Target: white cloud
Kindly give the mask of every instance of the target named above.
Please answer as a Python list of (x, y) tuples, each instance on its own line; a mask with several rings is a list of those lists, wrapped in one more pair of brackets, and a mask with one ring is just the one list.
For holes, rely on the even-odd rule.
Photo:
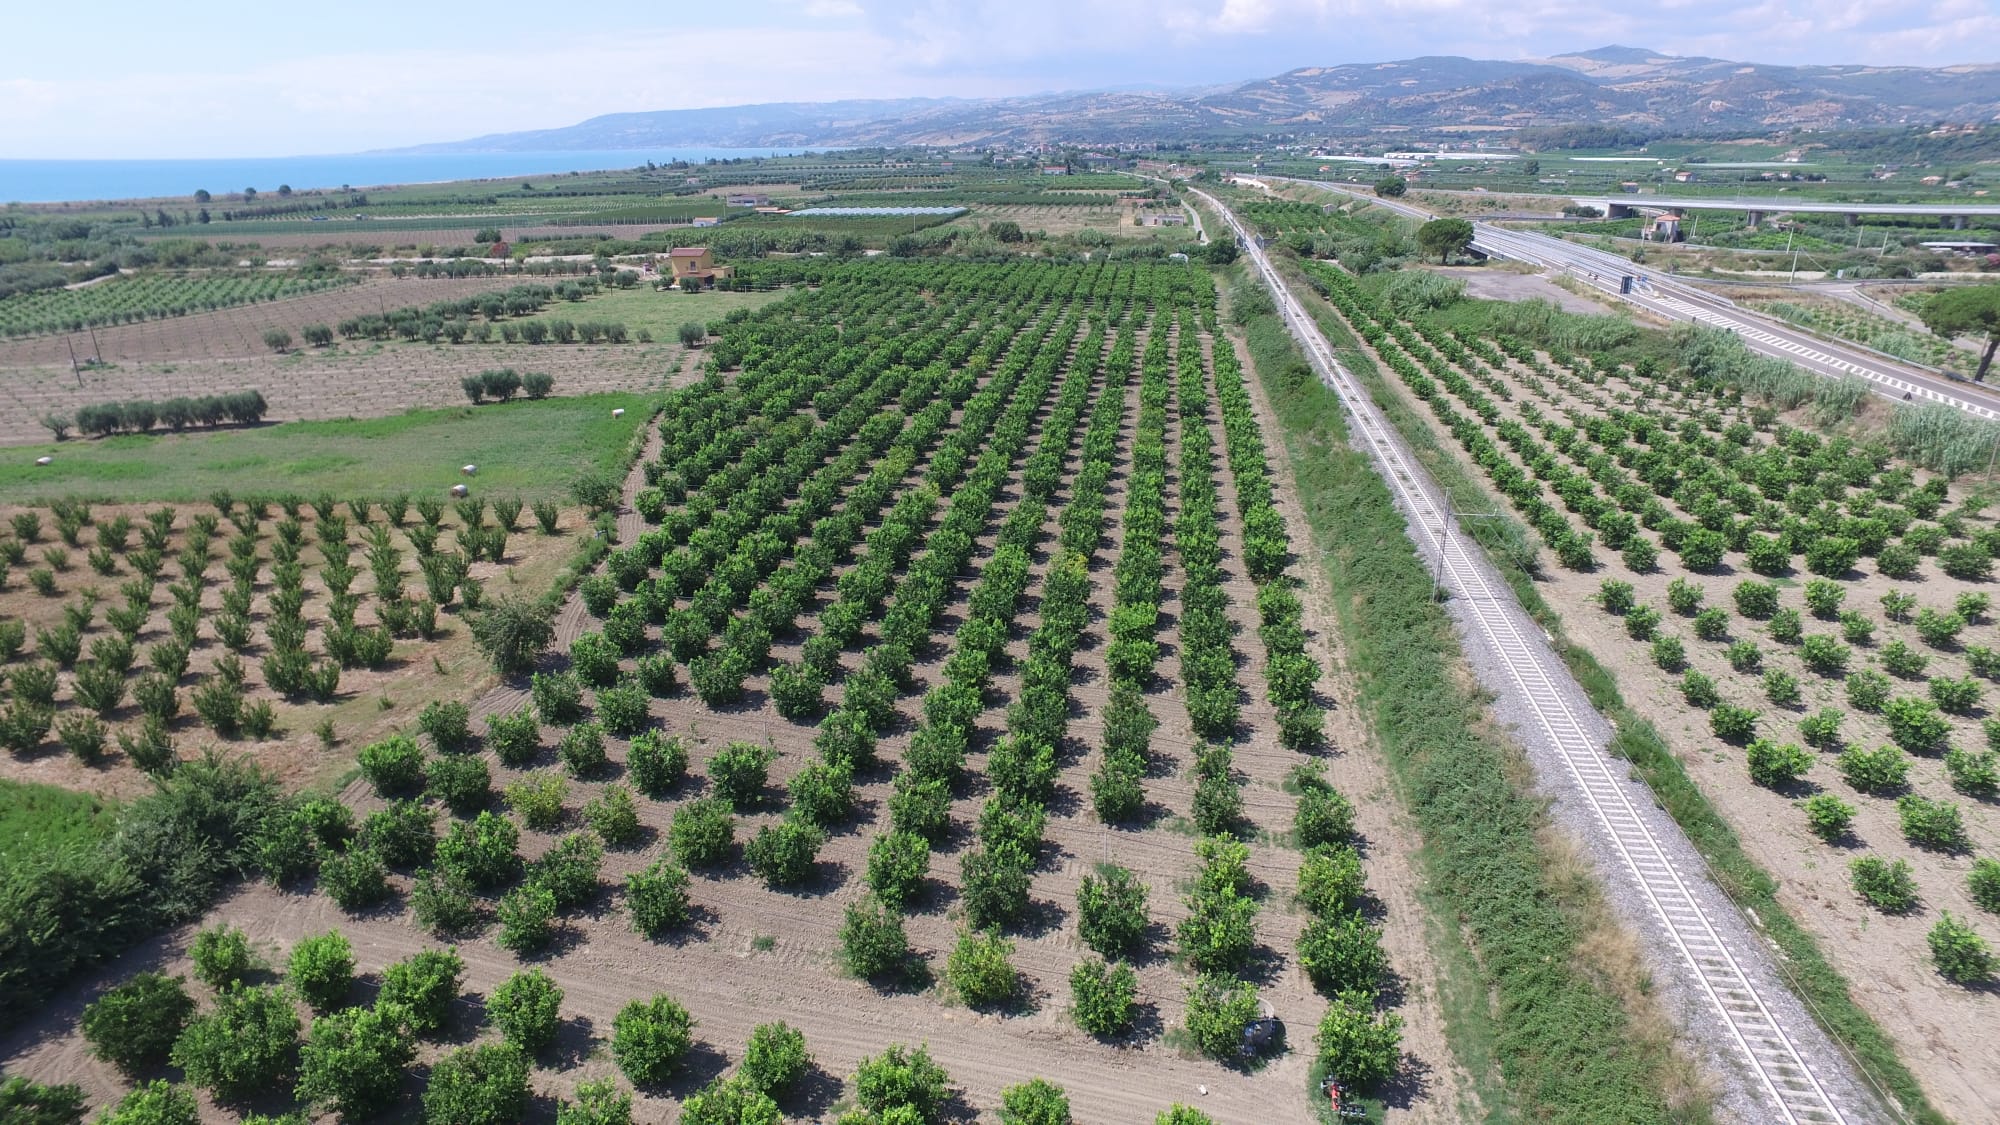
[(1636, 7), (1551, 0), (1028, 0), (783, 0), (737, 13), (706, 8), (669, 26), (648, 25), (644, 8), (615, 6), (600, 25), (632, 28), (614, 33), (549, 31), (523, 37), (417, 35), (386, 51), (360, 45), (309, 51), (313, 36), (274, 22), (266, 43), (203, 55), (143, 48), (158, 28), (105, 25), (106, 48), (144, 61), (74, 73), (23, 65), (0, 83), (1, 156), (242, 155), (348, 151), (564, 125), (601, 113), (773, 101), (929, 95), (977, 96), (1143, 84), (1170, 88), (1260, 77), (1298, 67), (1448, 53), (1490, 58), (1539, 57), (1616, 42), (1672, 52), (1764, 61), (1941, 65), (2000, 42), (2000, 13), (1992, 0), (1728, 0), (1664, 0)]

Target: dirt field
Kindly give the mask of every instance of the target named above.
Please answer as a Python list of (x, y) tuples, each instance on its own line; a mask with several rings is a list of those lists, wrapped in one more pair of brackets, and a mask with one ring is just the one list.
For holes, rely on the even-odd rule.
[[(443, 248), (473, 246), (475, 228), (405, 229), (378, 227), (363, 223), (327, 223), (309, 231), (263, 232), (241, 227), (221, 232), (206, 232), (198, 228), (174, 227), (172, 237), (199, 238), (268, 250), (299, 251), (325, 248), (340, 251), (357, 244), (392, 250), (431, 246)], [(626, 240), (661, 231), (685, 229), (688, 223), (658, 224), (549, 225), (545, 221), (524, 227), (506, 222), (506, 215), (496, 215), (489, 225), (500, 229), (509, 243), (597, 237)]]
[[(518, 276), (439, 280), (383, 279), (282, 301), (96, 330), (95, 345), (108, 367), (71, 372), (69, 347), (86, 360), (92, 354), (90, 333), (0, 343), (0, 446), (47, 441), (41, 417), (99, 403), (260, 390), (271, 405), (270, 421), (379, 416), (418, 406), (448, 406), (465, 401), (459, 380), (497, 366), (549, 373), (556, 379), (556, 394), (651, 388), (680, 361), (684, 349), (664, 324), (709, 319), (738, 306), (762, 304), (776, 294), (618, 292), (606, 295), (602, 312), (590, 300), (568, 307), (576, 319), (624, 319), (634, 328), (657, 322), (656, 342), (617, 345), (437, 344), (396, 341), (340, 341), (326, 349), (303, 348), (277, 356), (260, 339), (265, 328), (285, 327), (297, 338), (305, 324), (337, 324), (341, 319), (384, 309), (451, 299), (540, 279)], [(660, 302), (655, 314), (628, 320), (642, 298)]]
[(1592, 315), (1602, 314), (1607, 311), (1604, 305), (1560, 287), (1543, 276), (1487, 267), (1448, 267), (1426, 266), (1426, 271), (1465, 281), (1467, 295), (1474, 298), (1511, 301), (1539, 299), (1553, 302), (1566, 311)]
[[(1286, 845), (1294, 800), (1279, 783), (1301, 756), (1278, 746), (1240, 551), (1241, 533), (1216, 408), (1211, 404), (1227, 578), (1249, 737), (1235, 747), (1252, 834), (1250, 870), (1265, 890), (1257, 928), (1264, 960), (1256, 984), (1288, 1026), (1289, 1051), (1249, 1073), (1185, 1055), (1163, 1037), (1182, 1022), (1185, 972), (1168, 961), (1171, 929), (1185, 914), (1179, 895), (1196, 869), (1193, 837), (1182, 821), (1193, 795), (1186, 773), (1195, 743), (1174, 671), (1172, 625), (1162, 631), (1161, 682), (1148, 699), (1161, 724), (1151, 751), (1163, 761), (1145, 787), (1159, 814), (1142, 830), (1102, 827), (1086, 807), (1106, 692), (1101, 616), (1077, 656), (1063, 769), (1032, 891), (1032, 921), (1015, 937), (1025, 999), (1011, 1011), (978, 1013), (945, 999), (934, 987), (882, 993), (837, 971), (841, 909), (860, 894), (868, 844), (887, 825), (887, 772), (861, 778), (858, 823), (833, 836), (819, 855), (820, 879), (800, 893), (770, 891), (739, 862), (696, 877), (693, 894), (701, 920), (683, 939), (656, 945), (633, 934), (612, 893), (577, 919), (542, 964), (566, 990), (564, 1037), (553, 1068), (536, 1072), (537, 1121), (549, 1120), (554, 1096), (616, 1069), (600, 1043), (625, 1001), (665, 990), (697, 1017), (695, 1066), (664, 1093), (679, 1098), (733, 1065), (752, 1026), (781, 1017), (804, 1031), (823, 1074), (793, 1116), (828, 1121), (857, 1062), (891, 1042), (926, 1043), (964, 1093), (959, 1120), (990, 1112), (1001, 1088), (1039, 1074), (1066, 1087), (1079, 1122), (1144, 1122), (1176, 1100), (1195, 1105), (1225, 1125), (1253, 1125), (1305, 1119), (1312, 1030), (1324, 1005), (1292, 958), (1303, 915), (1290, 905), (1299, 854)], [(1306, 623), (1315, 655), (1336, 672), (1328, 681), (1331, 779), (1357, 803), (1368, 878), (1396, 975), (1388, 990), (1408, 1024), (1406, 1079), (1389, 1090), (1391, 1121), (1458, 1122), (1476, 1115), (1467, 1080), (1449, 1063), (1412, 859), (1417, 843), (1394, 810), (1365, 732), (1340, 704), (1346, 690), (1329, 624), (1309, 597)], [(1065, 1015), (1068, 970), (1084, 952), (1070, 910), (1080, 878), (1105, 859), (1133, 868), (1150, 887), (1155, 940), (1139, 966), (1142, 1028), (1125, 1042), (1102, 1043), (1077, 1030)], [(275, 961), (300, 937), (338, 926), (352, 939), (366, 974), (430, 942), (395, 904), (359, 919), (342, 916), (324, 895), (286, 895), (262, 886), (239, 890), (209, 917), (244, 927)], [(0, 1047), (9, 1070), (82, 1082), (99, 1100), (122, 1088), (113, 1072), (85, 1056), (73, 1022), (92, 991), (142, 966), (185, 972), (190, 929), (160, 938), (79, 988)], [(652, 703), (652, 716), (666, 731), (692, 738), (695, 775), (727, 740), (746, 739), (774, 745), (773, 788), (814, 757), (812, 727), (782, 720), (770, 706), (760, 674), (743, 705), (716, 712), (685, 693)], [(907, 921), (912, 944), (938, 974), (956, 935), (958, 858), (986, 793), (980, 780), (953, 803), (956, 836), (933, 857), (929, 894)], [(669, 802), (642, 801), (643, 846), (607, 854), (604, 877), (615, 886), (659, 853), (674, 804), (706, 785), (692, 780)], [(519, 966), (489, 935), (461, 942), (474, 1001)], [(1126, 480), (1120, 468), (1107, 494), (1108, 561), (1121, 542)], [(901, 703), (906, 718), (942, 673), (943, 645), (914, 670), (920, 686)], [(517, 683), (490, 692), (477, 711), (512, 710), (525, 694)], [(558, 644), (595, 624), (575, 601), (561, 617)], [(1125, 393), (1123, 465), (1138, 418), (1136, 378)], [(1007, 648), (1020, 661), (1037, 619), (1031, 603)], [(1304, 531), (1281, 458), (1273, 465), (1284, 508)], [(639, 1120), (664, 1120), (670, 1097), (641, 1095)], [(895, 760), (912, 733), (907, 722), (882, 739), (882, 757)], [(1098, 614), (1109, 612), (1110, 566), (1101, 566), (1092, 600)], [(455, 1042), (487, 1036), (468, 1001)], [(738, 818), (739, 841), (778, 817), (763, 811)], [(1165, 620), (1175, 619), (1180, 578), (1170, 559)], [(1033, 590), (1050, 559), (1053, 519), (1035, 559)], [(1004, 728), (1003, 708), (990, 707), (980, 721), (987, 738)], [(556, 834), (524, 832), (523, 853), (539, 854)], [(1012, 697), (1019, 671), (995, 676), (995, 698)], [(1177, 465), (1180, 422), (1169, 421), (1167, 464)], [(362, 810), (378, 802), (357, 782), (345, 795)], [(961, 585), (946, 620), (964, 620), (968, 589)], [(601, 787), (594, 782), (571, 786), (572, 810)], [(1002, 513), (1020, 497), (1019, 470), (1003, 493)], [(643, 527), (628, 508), (619, 521), (627, 538)], [(773, 649), (774, 661), (795, 658), (797, 641)], [(974, 567), (994, 549), (991, 533), (980, 539)], [(494, 763), (496, 786), (517, 774)], [(227, 1119), (211, 1106), (203, 1120)]]
[[(1540, 578), (1543, 599), (1561, 614), (1565, 631), (1617, 676), (1626, 700), (1655, 726), (1711, 803), (1735, 830), (1749, 856), (1779, 883), (1781, 899), (1851, 985), (1860, 1003), (1898, 1045), (1902, 1058), (1942, 1110), (1963, 1122), (2000, 1119), (2000, 1088), (1990, 1081), (1992, 1051), (2000, 1043), (1993, 990), (1955, 986), (1932, 970), (1925, 935), (1945, 909), (1994, 940), (2000, 929), (1969, 897), (1964, 879), (1974, 856), (2000, 851), (2000, 812), (1993, 802), (1954, 793), (1939, 757), (1910, 755), (1910, 791), (1960, 805), (1972, 845), (1962, 856), (1920, 849), (1904, 840), (1893, 796), (1860, 795), (1842, 781), (1831, 754), (1822, 753), (1801, 783), (1776, 790), (1751, 783), (1741, 748), (1717, 741), (1704, 713), (1686, 704), (1679, 676), (1656, 667), (1647, 645), (1628, 638), (1622, 620), (1598, 608), (1599, 587), (1608, 578), (1633, 583), (1638, 602), (1667, 614), (1659, 632), (1685, 639), (1688, 666), (1715, 678), (1724, 700), (1763, 712), (1757, 732), (1778, 742), (1799, 742), (1798, 720), (1828, 706), (1842, 711), (1844, 740), (1869, 749), (1891, 741), (1883, 718), (1849, 708), (1841, 679), (1801, 670), (1792, 648), (1767, 637), (1764, 624), (1732, 616), (1729, 639), (1754, 639), (1765, 649), (1765, 666), (1794, 670), (1804, 691), (1799, 704), (1781, 707), (1766, 701), (1757, 674), (1736, 673), (1724, 656), (1724, 644), (1698, 641), (1686, 619), (1668, 610), (1667, 586), (1676, 577), (1698, 582), (1706, 591), (1705, 605), (1729, 607), (1731, 589), (1751, 574), (1736, 555), (1715, 575), (1689, 574), (1664, 552), (1659, 569), (1637, 575), (1600, 547), (1603, 566), (1584, 574), (1545, 562)], [(1962, 650), (1939, 651), (1920, 642), (1912, 625), (1881, 622), (1880, 596), (1896, 589), (1916, 596), (1919, 606), (1949, 611), (1958, 592), (1993, 588), (1947, 578), (1928, 557), (1916, 579), (1888, 580), (1862, 559), (1861, 576), (1844, 581), (1845, 605), (1878, 620), (1874, 642), (1856, 646), (1850, 668), (1875, 667), (1881, 647), (1899, 640), (1929, 656), (1932, 676), (1968, 676)], [(1905, 916), (1886, 915), (1868, 906), (1851, 890), (1848, 862), (1869, 854), (1911, 864), (1923, 903)], [(1811, 834), (1797, 801), (1819, 791), (1834, 794), (1858, 809), (1850, 837), (1832, 846)], [(1515, 398), (1501, 403), (1502, 419), (1519, 421), (1524, 402), (1553, 413), (1551, 400), (1526, 388), (1512, 363), (1506, 373)], [(1976, 750), (1987, 744), (1977, 721), (1991, 713), (1992, 684), (1986, 683), (1989, 702), (1971, 717), (1952, 719), (1951, 745)], [(1992, 615), (1964, 630), (1962, 644), (1991, 646), (2000, 640)], [(1801, 588), (1810, 576), (1802, 571), (1779, 580), (1782, 605), (1803, 610)], [(1544, 381), (1555, 401), (1587, 415), (1602, 411), (1596, 398), (1560, 392)], [(1458, 446), (1393, 377), (1387, 380), (1436, 433), (1441, 449)], [(1475, 471), (1488, 512), (1509, 507)], [(1615, 379), (1595, 395), (1607, 399), (1639, 390)], [(1895, 695), (1924, 695), (1920, 680), (1893, 680)], [(1806, 615), (1807, 633), (1828, 633), (1830, 625)]]

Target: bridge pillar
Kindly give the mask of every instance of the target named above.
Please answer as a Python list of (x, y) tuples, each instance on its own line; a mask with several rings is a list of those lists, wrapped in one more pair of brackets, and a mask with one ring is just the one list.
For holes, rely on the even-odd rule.
[(1747, 226), (1751, 229), (1755, 229), (1760, 226), (1764, 216), (1763, 212), (1755, 210), (1746, 211), (1746, 216)]
[(1954, 230), (1964, 230), (1967, 226), (1967, 217), (1963, 215), (1958, 215), (1952, 217), (1952, 226)]
[(1607, 201), (1606, 214), (1607, 219), (1618, 219), (1631, 217), (1635, 213), (1634, 209), (1630, 206)]
[(1846, 226), (1853, 227), (1860, 225), (1860, 215), (1857, 213), (1847, 213), (1844, 217)]

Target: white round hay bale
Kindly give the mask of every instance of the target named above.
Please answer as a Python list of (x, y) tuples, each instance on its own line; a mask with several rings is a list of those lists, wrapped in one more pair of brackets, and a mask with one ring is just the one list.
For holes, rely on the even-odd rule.
[(36, 459), (35, 464), (39, 466), (46, 466), (52, 464), (53, 460), (52, 456), (43, 456)]
[(612, 411), (612, 418), (622, 418), (625, 413), (625, 408), (614, 408)]
[(450, 491), (451, 495), (459, 498), (463, 498), (469, 495), (469, 487), (463, 484), (459, 484), (452, 487)]
[(461, 471), (462, 475), (469, 476), (476, 475), (477, 470), (477, 466), (473, 464), (463, 465)]

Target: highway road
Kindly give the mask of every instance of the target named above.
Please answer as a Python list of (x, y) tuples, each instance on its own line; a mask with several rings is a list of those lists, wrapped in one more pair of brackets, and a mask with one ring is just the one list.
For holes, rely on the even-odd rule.
[(1596, 857), (1607, 882), (1634, 914), (1639, 933), (1690, 996), (1689, 1034), (1713, 1051), (1720, 1077), (1757, 1107), (1751, 1120), (1789, 1125), (1851, 1125), (1880, 1119), (1879, 1105), (1786, 986), (1768, 946), (1706, 875), (1703, 861), (1651, 792), (1608, 752), (1610, 728), (1478, 546), (1462, 530), (1444, 492), (1417, 461), (1361, 384), (1339, 361), (1319, 328), (1233, 213), (1204, 192), (1192, 191), (1216, 210), (1236, 236), (1319, 377), (1339, 396), (1350, 422), (1350, 442), (1369, 456), (1405, 517), (1410, 537), (1451, 597), (1448, 606), (1474, 672), (1494, 696), (1496, 720), (1513, 729), (1529, 752), (1541, 789), (1556, 795), (1560, 813)]
[[(1864, 350), (1837, 345), (1741, 307), (1731, 301), (1614, 254), (1536, 232), (1511, 230), (1476, 221), (1473, 248), (1490, 256), (1524, 262), (1563, 273), (1669, 321), (1700, 323), (1734, 332), (1751, 350), (1792, 362), (1811, 373), (1832, 378), (1855, 376), (1868, 381), (1879, 395), (1892, 400), (1943, 403), (1987, 420), (2000, 420), (2000, 394), (1897, 362)], [(1288, 180), (1327, 191), (1355, 196), (1421, 222), (1436, 216), (1407, 201), (1379, 198), (1340, 184), (1311, 180)], [(1621, 278), (1633, 277), (1631, 292), (1621, 292)]]

